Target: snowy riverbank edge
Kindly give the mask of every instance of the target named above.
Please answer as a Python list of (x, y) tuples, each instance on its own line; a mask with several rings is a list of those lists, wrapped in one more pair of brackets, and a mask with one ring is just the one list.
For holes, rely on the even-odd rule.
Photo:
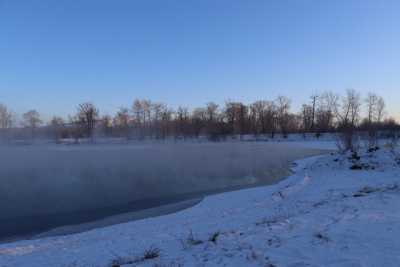
[[(80, 234), (0, 245), (0, 266), (141, 266), (324, 266), (398, 266), (400, 246), (397, 241), (400, 231), (400, 208), (399, 171), (397, 155), (387, 150), (381, 150), (371, 154), (365, 153), (361, 155), (361, 159), (349, 159), (349, 155), (341, 156), (336, 154), (309, 158), (297, 161), (293, 168), (294, 174), (276, 185), (243, 190), (211, 196), (192, 208), (170, 215), (117, 225)], [(374, 167), (361, 170), (350, 170), (356, 160), (358, 165)]]

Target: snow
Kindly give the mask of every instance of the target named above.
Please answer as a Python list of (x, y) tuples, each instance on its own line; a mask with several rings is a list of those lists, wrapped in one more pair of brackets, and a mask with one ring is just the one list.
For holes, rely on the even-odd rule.
[[(388, 149), (382, 149), (372, 153), (363, 152), (360, 159), (349, 154), (341, 155), (335, 153), (305, 159), (297, 162), (293, 168), (294, 174), (278, 184), (209, 196), (192, 208), (169, 215), (116, 225), (79, 234), (24, 241), (0, 245), (0, 266), (41, 266), (125, 266), (284, 266), (292, 267), (305, 266), (400, 266), (400, 187), (400, 160), (396, 153)], [(350, 167), (356, 164), (363, 166), (363, 170), (351, 170)]]

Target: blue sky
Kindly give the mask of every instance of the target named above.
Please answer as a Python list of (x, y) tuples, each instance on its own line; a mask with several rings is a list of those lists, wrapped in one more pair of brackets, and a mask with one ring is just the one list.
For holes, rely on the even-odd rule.
[(130, 106), (134, 98), (146, 98), (167, 103), (174, 107), (181, 105), (191, 107), (200, 106), (211, 100), (221, 104), (228, 99), (250, 102), (259, 99), (273, 99), (280, 94), (289, 96), (293, 101), (294, 109), (309, 100), (309, 95), (327, 90), (343, 93), (349, 87), (363, 92), (374, 91), (385, 97), (390, 113), (400, 119), (400, 89), (400, 1), (344, 0), (327, 1), (311, 0), (242, 1), (230, 0), (114, 0), (82, 0), (78, 1), (62, 0), (0, 0), (0, 100), (19, 114), (34, 107), (46, 116), (52, 114), (65, 115), (73, 113), (77, 104), (84, 101), (93, 101), (103, 113), (113, 113), (119, 106)]

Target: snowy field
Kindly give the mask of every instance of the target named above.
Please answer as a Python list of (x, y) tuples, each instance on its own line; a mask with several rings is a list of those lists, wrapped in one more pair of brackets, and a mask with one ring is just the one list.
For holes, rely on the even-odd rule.
[(190, 199), (197, 199), (212, 193), (259, 185), (271, 184), (288, 175), (290, 162), (296, 159), (321, 153), (317, 150), (282, 143), (250, 142), (235, 142), (213, 143), (202, 143), (154, 144), (149, 143), (123, 144), (67, 145), (41, 145), (0, 147), (0, 175), (1, 179), (0, 196), (0, 238), (7, 238), (15, 236), (28, 236), (60, 226), (79, 224), (118, 214), (143, 210)]
[(340, 155), (336, 153), (300, 160), (294, 168), (295, 173), (287, 179), (275, 185), (248, 189), (211, 196), (192, 208), (170, 215), (122, 224), (74, 235), (6, 244), (0, 245), (0, 267), (22, 266), (39, 267), (46, 266), (89, 266), (93, 267), (130, 266), (267, 266), (271, 267), (332, 266), (399, 266), (400, 260), (400, 185), (400, 159), (397, 153), (384, 149), (372, 153), (360, 152), (360, 158), (356, 155)]

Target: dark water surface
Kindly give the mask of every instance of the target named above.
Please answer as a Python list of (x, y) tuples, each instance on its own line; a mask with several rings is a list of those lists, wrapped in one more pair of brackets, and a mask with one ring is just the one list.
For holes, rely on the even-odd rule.
[(17, 237), (28, 237), (60, 226), (73, 225), (99, 220), (114, 215), (147, 209), (191, 199), (203, 197), (210, 194), (252, 186), (271, 184), (276, 182), (288, 175), (290, 163), (294, 160), (323, 153), (323, 151), (282, 143), (245, 143), (234, 142), (228, 143), (116, 145), (46, 146), (0, 147), (0, 239), (5, 240)]

